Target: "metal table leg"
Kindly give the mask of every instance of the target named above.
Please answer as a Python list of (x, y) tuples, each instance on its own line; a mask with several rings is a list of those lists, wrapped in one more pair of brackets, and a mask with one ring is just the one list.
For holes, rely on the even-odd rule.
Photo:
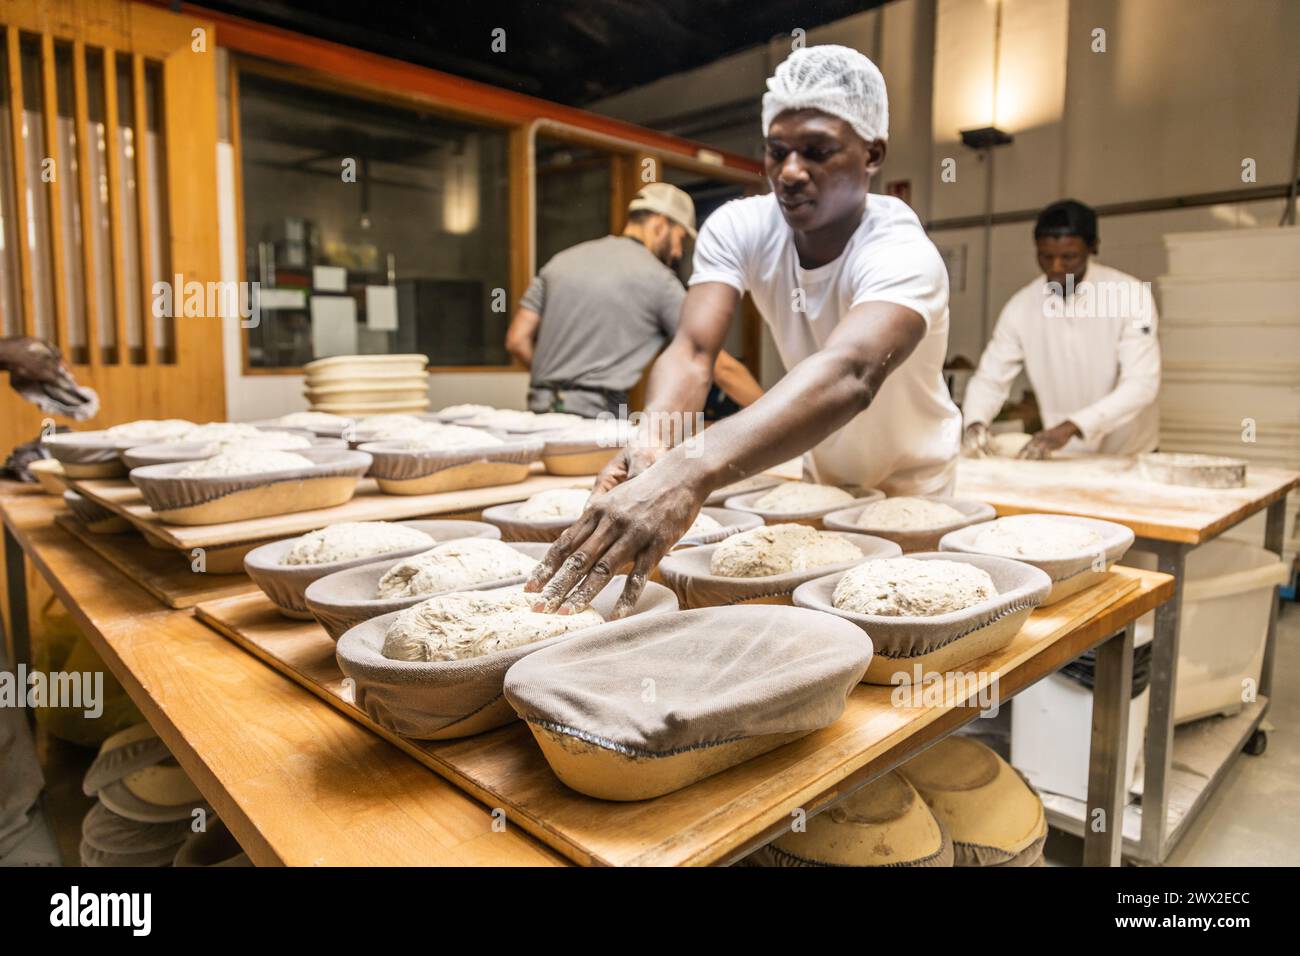
[(1087, 866), (1120, 866), (1123, 840), (1123, 816), (1127, 795), (1125, 783), (1133, 666), (1134, 623), (1130, 622), (1123, 631), (1112, 636), (1097, 647), (1092, 709), (1087, 805), (1084, 833), (1083, 863)]
[(1187, 545), (1143, 538), (1134, 546), (1157, 554), (1159, 571), (1174, 576), (1174, 592), (1171, 598), (1156, 609), (1153, 636), (1148, 725), (1145, 739), (1142, 808), (1141, 857), (1151, 862), (1163, 862), (1166, 850), (1168, 803), (1168, 779), (1171, 766), (1175, 726), (1175, 696), (1179, 655), (1180, 624)]
[(31, 666), (31, 654), (27, 599), (25, 554), (8, 526), (0, 522), (3, 530), (7, 596), (9, 612), (13, 663), (16, 670), (19, 665)]
[[(1260, 681), (1258, 691), (1261, 696), (1271, 697), (1277, 622), (1279, 611), (1279, 596), (1276, 587), (1271, 602)], [(1282, 555), (1285, 529), (1286, 498), (1282, 498), (1268, 506), (1265, 521), (1264, 548), (1280, 556)]]

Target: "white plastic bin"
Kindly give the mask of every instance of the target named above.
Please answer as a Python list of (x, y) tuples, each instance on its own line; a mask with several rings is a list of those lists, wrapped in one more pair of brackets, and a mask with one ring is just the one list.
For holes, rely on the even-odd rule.
[[(1175, 699), (1175, 721), (1180, 724), (1215, 714), (1234, 714), (1240, 711), (1245, 700), (1258, 689), (1271, 603), (1275, 598), (1275, 587), (1288, 579), (1288, 566), (1274, 554), (1254, 544), (1220, 538), (1192, 550), (1187, 557), (1183, 597), (1178, 678)], [(1131, 550), (1123, 560), (1124, 565), (1154, 569), (1157, 563), (1153, 554)], [(1139, 644), (1151, 639), (1155, 613), (1149, 613), (1137, 622), (1137, 640)]]

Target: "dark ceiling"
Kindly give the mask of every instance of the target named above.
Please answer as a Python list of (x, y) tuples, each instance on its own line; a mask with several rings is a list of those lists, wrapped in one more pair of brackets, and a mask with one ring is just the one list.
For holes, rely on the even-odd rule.
[[(368, 0), (198, 0), (198, 6), (266, 23), (577, 107), (677, 72), (690, 69), (800, 28), (805, 30), (882, 5), (884, 0), (519, 0)], [(505, 52), (492, 51), (493, 30), (505, 29)]]

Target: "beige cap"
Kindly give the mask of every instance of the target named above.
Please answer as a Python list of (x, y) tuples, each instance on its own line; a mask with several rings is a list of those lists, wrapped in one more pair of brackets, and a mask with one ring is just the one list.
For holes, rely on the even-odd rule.
[(697, 237), (694, 203), (690, 196), (684, 191), (667, 183), (656, 182), (648, 184), (640, 190), (629, 204), (628, 213), (643, 210), (658, 213), (683, 226), (692, 239)]

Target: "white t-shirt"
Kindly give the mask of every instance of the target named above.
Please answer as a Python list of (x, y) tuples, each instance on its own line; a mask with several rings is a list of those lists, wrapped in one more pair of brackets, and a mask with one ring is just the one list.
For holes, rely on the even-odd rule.
[(1148, 285), (1114, 268), (1091, 261), (1079, 286), (1067, 298), (1049, 291), (1046, 276), (1041, 275), (1018, 291), (1006, 304), (964, 395), (965, 424), (991, 421), (1000, 410), (1022, 368), (1033, 388), (1044, 427), (1050, 428), (1071, 419), (1082, 431), (1082, 438), (1072, 438), (1063, 449), (1067, 452), (1130, 455), (1155, 450), (1159, 439), (1158, 395), (1161, 376), (1161, 359), (1157, 335), (1157, 311)]
[[(870, 406), (811, 450), (804, 462), (817, 482), (878, 487), (892, 495), (939, 493), (951, 490), (960, 443), (961, 417), (942, 378), (949, 328), (947, 275), (943, 261), (910, 207), (894, 197), (871, 194), (861, 223), (838, 259), (812, 270), (800, 267), (792, 233), (772, 194), (727, 202), (707, 219), (697, 241), (690, 285), (718, 281), (750, 295), (770, 328), (783, 363), (788, 369), (819, 350), (853, 306), (872, 301), (890, 302), (911, 309), (924, 319), (928, 332), (909, 357), (889, 375)], [(795, 289), (803, 290), (804, 312), (795, 311)]]

